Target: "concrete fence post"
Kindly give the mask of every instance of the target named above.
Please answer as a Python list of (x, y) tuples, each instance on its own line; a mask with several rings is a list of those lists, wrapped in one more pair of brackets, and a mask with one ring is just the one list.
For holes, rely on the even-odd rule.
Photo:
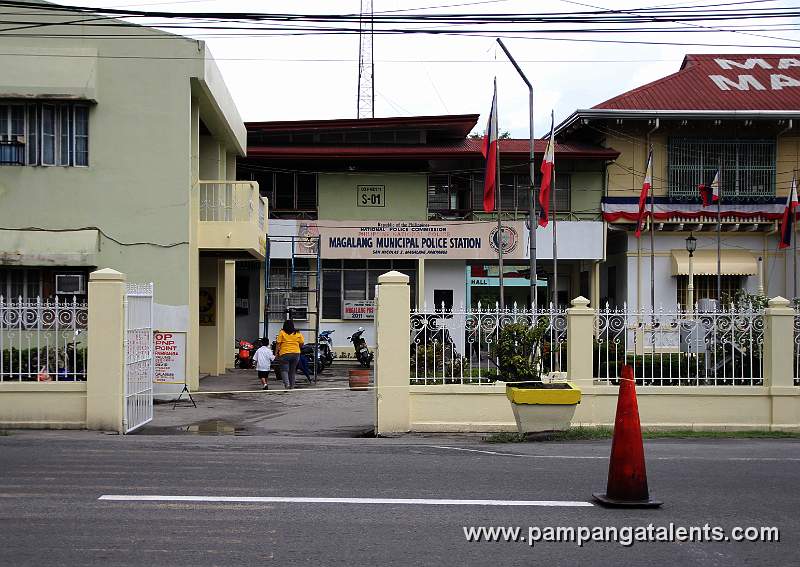
[(88, 357), (86, 394), (87, 429), (108, 430), (123, 433), (124, 381), (124, 355), (125, 323), (124, 304), (126, 292), (126, 275), (112, 269), (101, 269), (90, 274), (88, 290)]
[(589, 300), (580, 296), (571, 301), (572, 307), (567, 309), (567, 364), (568, 380), (573, 382), (592, 381), (594, 372), (593, 365), (594, 355), (593, 351), (595, 310), (589, 307)]
[(765, 310), (764, 321), (763, 367), (764, 375), (764, 385), (768, 387), (771, 400), (771, 429), (797, 429), (800, 418), (797, 409), (797, 390), (794, 386), (794, 317), (795, 313), (788, 300), (782, 297), (776, 297), (768, 301), (769, 307)]
[(377, 357), (375, 367), (376, 407), (376, 435), (402, 433), (410, 431), (410, 402), (409, 398), (410, 370), (410, 302), (409, 277), (397, 271), (391, 271), (378, 277), (375, 320)]

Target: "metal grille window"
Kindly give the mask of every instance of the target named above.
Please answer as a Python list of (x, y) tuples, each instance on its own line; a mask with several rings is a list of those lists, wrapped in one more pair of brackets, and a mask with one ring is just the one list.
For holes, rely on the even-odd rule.
[(721, 140), (674, 138), (669, 140), (668, 149), (668, 193), (671, 198), (682, 200), (699, 200), (698, 185), (711, 183), (716, 172), (720, 170), (720, 189), (722, 202), (732, 202), (775, 197), (776, 149), (775, 141), (767, 140)]
[(84, 104), (62, 103), (32, 103), (6, 102), (0, 101), (0, 165), (88, 166), (89, 140), (88, 118), (90, 109)]
[(428, 176), (428, 211), (436, 213), (464, 214), (470, 211), (470, 191), (472, 180), (469, 175), (455, 175), (439, 174)]
[[(694, 301), (696, 302), (701, 299), (717, 299), (717, 275), (694, 275)], [(721, 291), (723, 298), (728, 297), (734, 297), (742, 288), (742, 276), (737, 276), (723, 275), (721, 278)], [(688, 281), (688, 276), (677, 276), (677, 300), (682, 309), (686, 308)]]
[[(503, 211), (512, 211), (525, 215), (529, 209), (529, 195), (532, 189), (537, 195), (541, 182), (541, 176), (537, 171), (534, 188), (531, 187), (528, 175), (501, 175), (501, 206)], [(557, 173), (555, 181), (555, 195), (557, 211), (566, 212), (571, 210), (570, 192), (571, 188), (571, 175), (566, 173)], [(472, 207), (474, 211), (483, 211), (483, 204), (484, 180), (482, 176), (472, 176)]]
[(21, 298), (24, 300), (35, 299), (42, 295), (42, 275), (40, 269), (12, 268), (8, 268), (4, 269), (0, 268), (0, 297), (15, 301)]

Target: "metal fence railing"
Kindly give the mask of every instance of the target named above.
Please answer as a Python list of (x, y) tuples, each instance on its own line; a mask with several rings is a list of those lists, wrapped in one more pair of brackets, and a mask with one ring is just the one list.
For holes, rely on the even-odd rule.
[(0, 381), (86, 381), (87, 354), (88, 304), (74, 297), (68, 300), (63, 298), (8, 299), (0, 296)]
[(747, 385), (763, 385), (764, 310), (745, 306), (733, 307), (711, 312), (688, 312), (681, 310), (637, 310), (626, 307), (614, 308), (606, 307), (598, 311), (595, 328), (594, 357), (594, 372), (597, 383), (617, 384), (622, 364), (633, 366), (637, 384), (658, 386)]
[(794, 386), (800, 386), (800, 307), (795, 303), (795, 312), (793, 324), (793, 338), (794, 382)]
[(463, 308), (445, 309), (444, 305), (434, 308), (423, 307), (412, 311), (410, 317), (410, 328), (411, 384), (423, 385), (440, 384), (473, 384), (490, 383), (498, 380), (498, 363), (493, 350), (499, 339), (503, 328), (511, 323), (522, 323), (529, 327), (542, 325), (544, 333), (536, 354), (540, 361), (541, 375), (566, 371), (566, 350), (567, 328), (566, 314), (563, 309), (552, 307), (538, 310), (522, 309), (515, 305), (510, 308), (502, 309), (496, 304), (490, 307), (479, 304), (475, 309)]

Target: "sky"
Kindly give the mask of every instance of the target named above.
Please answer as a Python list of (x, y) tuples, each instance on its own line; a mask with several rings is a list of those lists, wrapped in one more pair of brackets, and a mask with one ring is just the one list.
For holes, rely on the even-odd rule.
[[(747, 33), (719, 32), (711, 28), (701, 33), (661, 33), (579, 36), (588, 38), (717, 44), (738, 44), (742, 47), (685, 46), (594, 43), (521, 38), (503, 40), (534, 85), (534, 118), (537, 137), (549, 131), (551, 108), (557, 123), (579, 108), (588, 108), (625, 91), (677, 71), (686, 53), (800, 53), (800, 33), (795, 31)], [(528, 137), (528, 90), (492, 37), (406, 35), (394, 36), (375, 35), (375, 117), (473, 113), (482, 114), (478, 127), (481, 131), (491, 103), (493, 78), (497, 79), (500, 128), (516, 137)], [(182, 30), (180, 34), (206, 39), (244, 120), (251, 121), (356, 118), (359, 39), (358, 35), (208, 38), (202, 30)], [(612, 0), (549, 0), (545, 2), (509, 0), (373, 0), (375, 13), (400, 10), (430, 13), (508, 13), (592, 10), (588, 6), (606, 9), (622, 9), (679, 4), (673, 0), (626, 1)], [(239, 11), (352, 14), (360, 12), (360, 0), (177, 0), (169, 3), (152, 0), (75, 0), (57, 3), (98, 7), (119, 7), (166, 11)], [(798, 2), (752, 2), (762, 7), (797, 6)], [(797, 47), (776, 48), (754, 47), (778, 44)], [(695, 3), (714, 3), (710, 0), (700, 0)]]

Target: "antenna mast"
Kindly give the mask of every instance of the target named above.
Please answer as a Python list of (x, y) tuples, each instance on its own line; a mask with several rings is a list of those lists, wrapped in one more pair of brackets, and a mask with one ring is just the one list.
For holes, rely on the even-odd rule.
[(373, 0), (361, 0), (359, 46), (359, 64), (357, 106), (357, 118), (374, 118), (374, 74), (373, 41), (374, 36), (373, 21)]

